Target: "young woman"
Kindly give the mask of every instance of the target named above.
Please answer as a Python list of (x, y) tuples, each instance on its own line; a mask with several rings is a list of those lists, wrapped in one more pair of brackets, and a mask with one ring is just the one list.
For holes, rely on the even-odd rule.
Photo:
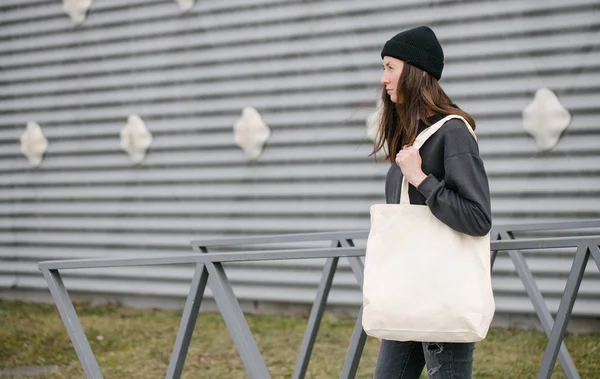
[[(438, 84), (444, 65), (443, 49), (433, 31), (429, 27), (421, 26), (398, 34), (386, 42), (381, 53), (384, 69), (381, 81), (383, 106), (380, 126), (373, 153), (383, 149), (385, 153), (385, 159), (391, 163), (386, 179), (385, 192), (387, 204), (396, 204), (400, 203), (401, 185), (404, 175), (410, 184), (409, 189), (410, 203), (428, 206), (434, 216), (454, 230), (474, 236), (484, 236), (491, 230), (491, 213), (488, 181), (477, 143), (462, 120), (450, 119), (418, 150), (411, 146), (417, 135), (429, 126), (450, 114), (460, 115), (475, 129), (475, 123), (471, 116), (456, 106)], [(418, 379), (425, 365), (430, 379), (471, 378), (474, 343), (424, 343), (417, 341), (406, 342), (382, 340), (374, 379)]]

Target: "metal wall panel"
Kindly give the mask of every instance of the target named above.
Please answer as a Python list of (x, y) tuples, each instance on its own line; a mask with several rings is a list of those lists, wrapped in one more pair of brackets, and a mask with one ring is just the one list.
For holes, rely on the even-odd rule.
[[(181, 13), (173, 0), (95, 1), (84, 24), (74, 27), (57, 0), (4, 0), (0, 6), (0, 287), (5, 295), (12, 290), (44, 290), (45, 285), (37, 269), (37, 261), (56, 258), (141, 256), (187, 253), (189, 240), (207, 237), (369, 228), (368, 205), (382, 201), (386, 165), (369, 157), (371, 143), (366, 139), (365, 120), (374, 109), (380, 72), (379, 52), (383, 42), (398, 31), (421, 23), (433, 26), (444, 47), (447, 59), (442, 84), (454, 100), (476, 118), (481, 151), (490, 177), (495, 223), (600, 218), (600, 107), (599, 0), (546, 1), (366, 1), (233, 0), (198, 3), (189, 13)], [(252, 300), (311, 303), (322, 261), (301, 262), (267, 262), (230, 265), (228, 271), (239, 297)], [(176, 266), (167, 268), (135, 268), (70, 272), (64, 281), (74, 290), (97, 294), (184, 297), (192, 269)], [(552, 89), (572, 115), (572, 122), (557, 146), (549, 152), (538, 152), (534, 140), (523, 131), (521, 113), (542, 86)], [(273, 133), (260, 160), (249, 164), (234, 143), (232, 127), (246, 105), (257, 108)], [(526, 255), (552, 310), (557, 308), (573, 251), (545, 251)], [(493, 276), (499, 312), (530, 313), (532, 309), (508, 257), (500, 255)], [(135, 167), (120, 148), (119, 133), (130, 113), (140, 114), (155, 138), (145, 162)], [(39, 122), (50, 144), (41, 167), (32, 169), (20, 152), (19, 137), (30, 119)], [(581, 315), (600, 315), (600, 275), (589, 265), (574, 312)], [(355, 305), (362, 300), (347, 265), (342, 261), (330, 300), (332, 304)]]

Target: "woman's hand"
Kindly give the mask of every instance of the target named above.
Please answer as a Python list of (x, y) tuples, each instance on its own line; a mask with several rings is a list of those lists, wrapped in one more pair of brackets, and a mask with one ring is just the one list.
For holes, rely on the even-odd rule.
[(399, 167), (409, 183), (416, 187), (418, 187), (427, 176), (423, 172), (421, 167), (422, 165), (422, 161), (418, 149), (412, 146), (405, 145), (401, 151), (396, 156), (395, 162)]

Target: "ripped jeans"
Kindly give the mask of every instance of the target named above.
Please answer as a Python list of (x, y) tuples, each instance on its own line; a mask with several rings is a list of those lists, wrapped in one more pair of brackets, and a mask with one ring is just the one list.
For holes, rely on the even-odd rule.
[(449, 343), (405, 342), (382, 340), (375, 372), (374, 379), (418, 379), (426, 365), (429, 379), (472, 379), (472, 370), (474, 343)]

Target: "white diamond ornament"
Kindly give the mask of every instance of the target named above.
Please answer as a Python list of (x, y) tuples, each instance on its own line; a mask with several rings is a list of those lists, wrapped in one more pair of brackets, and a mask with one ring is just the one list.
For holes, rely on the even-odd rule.
[(562, 134), (570, 124), (571, 120), (571, 115), (567, 109), (562, 105), (554, 92), (547, 88), (541, 88), (537, 90), (533, 100), (522, 112), (523, 126), (524, 130), (535, 139), (538, 149), (544, 151), (552, 149), (558, 142)]
[(25, 132), (20, 136), (21, 151), (28, 159), (30, 165), (36, 167), (40, 165), (43, 159), (43, 156), (48, 147), (48, 142), (40, 126), (35, 121), (31, 121), (27, 124)]
[(243, 149), (245, 155), (248, 160), (256, 160), (262, 153), (264, 145), (270, 137), (271, 133), (270, 129), (264, 122), (260, 114), (255, 108), (249, 107), (244, 107), (243, 109), (241, 118), (234, 124), (234, 140), (236, 145)]
[(190, 10), (194, 7), (195, 3), (195, 0), (176, 0), (180, 8), (183, 12), (186, 12)]
[(145, 158), (147, 149), (151, 146), (153, 140), (152, 135), (147, 128), (143, 120), (137, 115), (130, 115), (128, 118), (128, 122), (120, 132), (121, 144), (121, 148), (127, 152), (134, 163), (141, 163)]
[(367, 117), (366, 124), (366, 135), (371, 141), (375, 141), (380, 127), (381, 118), (383, 109), (380, 107), (372, 113)]
[(67, 13), (70, 17), (73, 24), (80, 24), (84, 22), (86, 18), (88, 11), (92, 4), (92, 0), (63, 0), (63, 11)]

